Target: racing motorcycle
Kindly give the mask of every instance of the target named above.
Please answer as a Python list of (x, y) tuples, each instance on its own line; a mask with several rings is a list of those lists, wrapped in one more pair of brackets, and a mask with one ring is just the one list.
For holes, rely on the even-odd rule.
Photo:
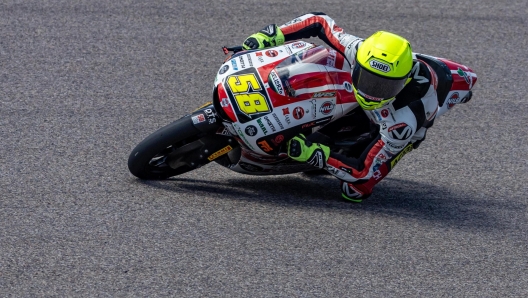
[[(154, 132), (137, 145), (132, 151), (128, 160), (128, 166), (131, 173), (140, 179), (166, 179), (201, 167), (213, 161), (235, 172), (254, 175), (276, 175), (310, 171), (314, 169), (311, 165), (291, 160), (287, 154), (287, 141), (302, 132), (309, 139), (325, 136), (332, 151), (349, 156), (357, 156), (363, 150), (359, 150), (369, 139), (370, 126), (368, 118), (355, 99), (351, 82), (350, 68), (342, 55), (335, 50), (303, 41), (296, 41), (272, 48), (244, 51), (241, 47), (223, 48), (226, 55), (233, 52), (222, 64), (215, 79), (212, 101), (205, 104), (193, 112)], [(459, 103), (465, 103), (471, 99), (471, 89), (477, 78), (471, 69), (461, 64), (445, 59), (426, 55), (416, 54), (417, 59), (424, 61), (432, 71), (439, 101), (437, 118)]]

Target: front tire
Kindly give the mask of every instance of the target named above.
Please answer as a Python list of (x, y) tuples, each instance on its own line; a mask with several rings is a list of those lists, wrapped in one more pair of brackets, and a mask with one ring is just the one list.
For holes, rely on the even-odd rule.
[(133, 149), (128, 160), (128, 167), (131, 173), (138, 178), (150, 180), (160, 180), (179, 175), (197, 168), (209, 162), (207, 159), (203, 160), (198, 158), (196, 152), (201, 146), (200, 140), (205, 134), (196, 129), (190, 116), (186, 116), (158, 130), (146, 138)]

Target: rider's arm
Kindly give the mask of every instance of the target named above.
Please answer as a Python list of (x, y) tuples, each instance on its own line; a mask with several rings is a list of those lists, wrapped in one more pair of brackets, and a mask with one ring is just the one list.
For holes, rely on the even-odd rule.
[(286, 41), (290, 41), (305, 38), (318, 37), (326, 43), (346, 57), (350, 63), (354, 57), (358, 44), (363, 40), (358, 37), (345, 33), (342, 28), (336, 25), (334, 20), (325, 14), (320, 12), (313, 12), (298, 17), (288, 22), (280, 27)]

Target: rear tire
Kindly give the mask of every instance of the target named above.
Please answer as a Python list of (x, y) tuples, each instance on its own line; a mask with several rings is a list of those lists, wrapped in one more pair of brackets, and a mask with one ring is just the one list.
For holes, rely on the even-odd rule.
[[(158, 130), (147, 137), (132, 150), (128, 160), (128, 166), (131, 173), (138, 178), (152, 180), (160, 180), (179, 175), (197, 168), (209, 162), (210, 161), (196, 160), (194, 161), (189, 159), (196, 159), (195, 149), (191, 149), (175, 156), (174, 152), (186, 145), (195, 148), (194, 143), (199, 142), (198, 140), (205, 135), (194, 127), (192, 120), (190, 116), (186, 116)], [(177, 157), (178, 162), (172, 162), (172, 168), (169, 164)]]

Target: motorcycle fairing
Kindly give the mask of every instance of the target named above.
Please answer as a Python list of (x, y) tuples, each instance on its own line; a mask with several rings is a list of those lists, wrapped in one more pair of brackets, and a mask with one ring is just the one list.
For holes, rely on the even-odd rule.
[(275, 155), (279, 153), (284, 141), (302, 132), (309, 134), (315, 128), (342, 116), (358, 106), (353, 94), (349, 69), (341, 70), (335, 68), (337, 51), (331, 52), (323, 46), (316, 47), (305, 42), (297, 42), (261, 51), (253, 51), (245, 54), (237, 53), (221, 67), (216, 82), (218, 99), (225, 115), (233, 122), (233, 126), (244, 144), (262, 154)]

